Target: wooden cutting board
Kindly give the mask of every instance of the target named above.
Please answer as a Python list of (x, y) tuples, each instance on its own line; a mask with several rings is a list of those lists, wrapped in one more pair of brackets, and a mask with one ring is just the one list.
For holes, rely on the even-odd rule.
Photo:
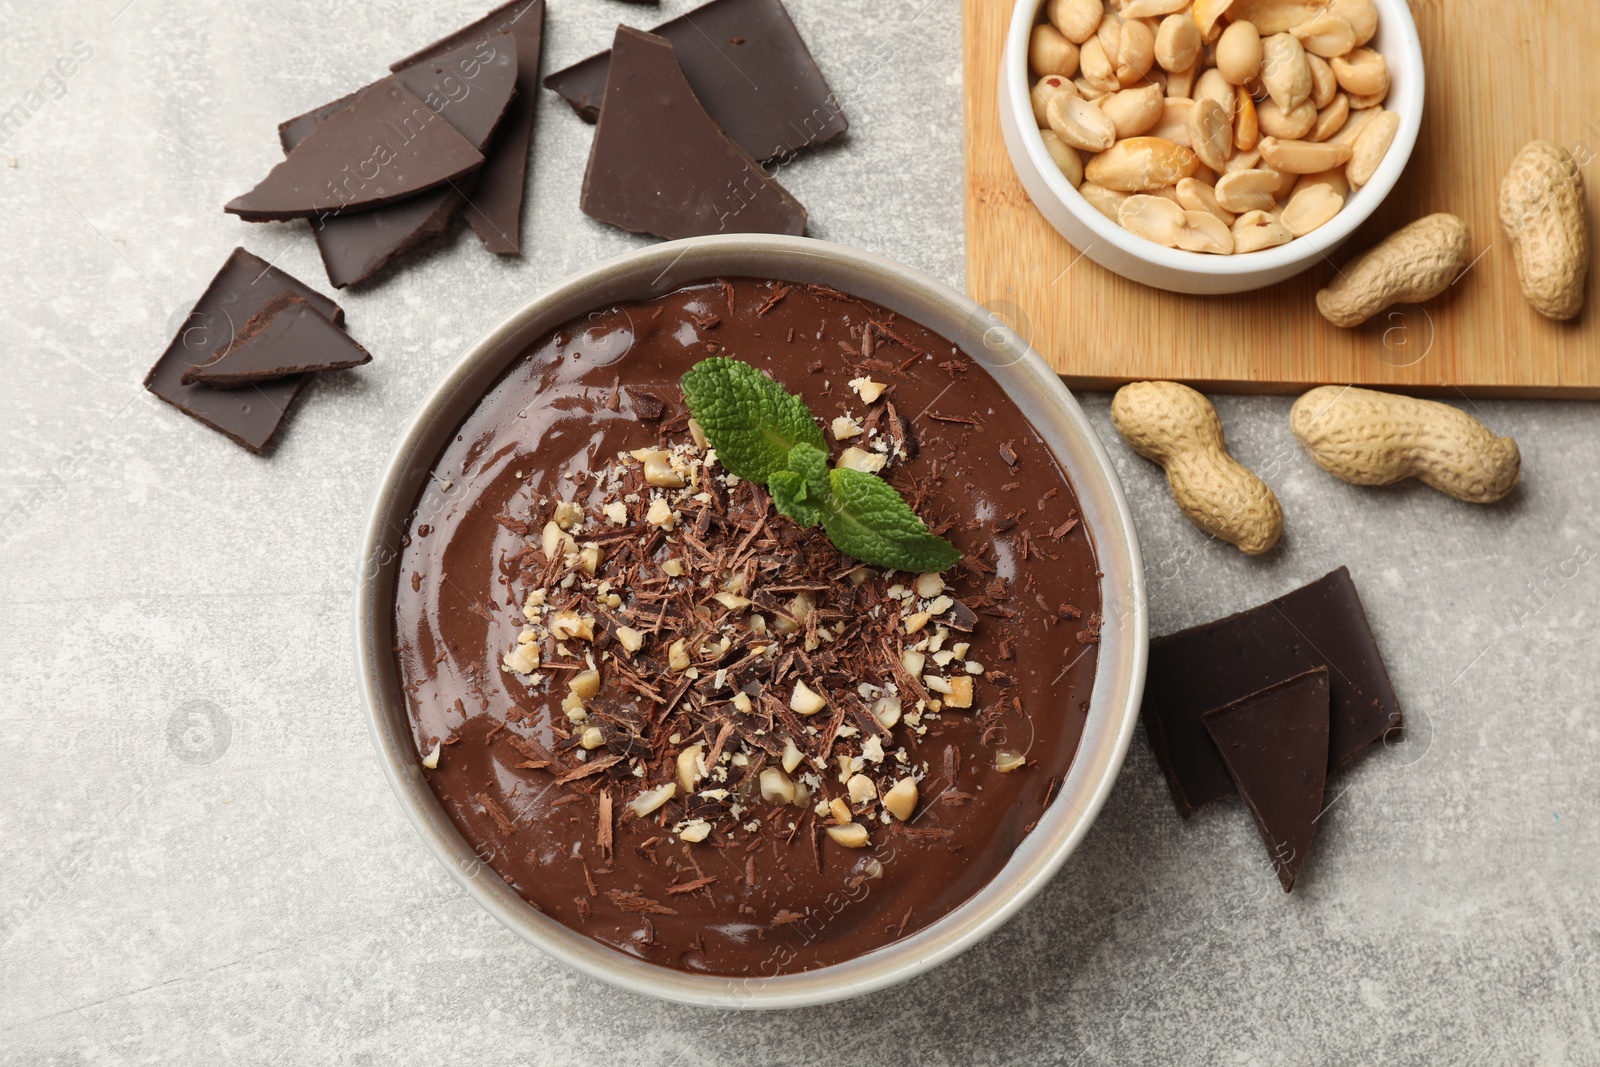
[(1327, 263), (1268, 289), (1233, 296), (1199, 297), (1168, 293), (1127, 281), (1081, 256), (1036, 211), (1011, 166), (999, 126), (996, 81), (1012, 4), (1003, 0), (964, 0), (967, 288), (973, 297), (1026, 337), (1075, 388), (1107, 388), (1130, 380), (1171, 379), (1225, 392), (1297, 392), (1312, 385), (1353, 383), (1424, 394), (1600, 399), (1600, 267), (1590, 272), (1586, 309), (1575, 323), (1553, 323), (1536, 314), (1520, 295), (1511, 249), (1497, 222), (1498, 185), (1516, 152), (1530, 139), (1546, 139), (1573, 149), (1583, 166), (1592, 242), (1600, 205), (1600, 4), (1592, 0), (1412, 0), (1427, 66), (1427, 109), (1416, 150), (1399, 184), (1376, 213), (1332, 258), (1339, 265), (1423, 214), (1449, 210), (1469, 222), (1478, 261), (1447, 293), (1426, 305), (1399, 307), (1353, 331), (1332, 327), (1317, 312), (1313, 296), (1334, 273)]

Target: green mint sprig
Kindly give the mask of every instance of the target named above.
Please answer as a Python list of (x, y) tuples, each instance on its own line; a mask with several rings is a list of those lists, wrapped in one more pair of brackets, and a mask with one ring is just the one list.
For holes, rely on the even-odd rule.
[(833, 544), (842, 552), (868, 564), (917, 573), (941, 572), (957, 563), (961, 553), (945, 539), (931, 533), (896, 489), (879, 476), (850, 469), (829, 469), (826, 441), (803, 399), (788, 393), (767, 374), (744, 362), (715, 356), (698, 363), (679, 381), (691, 411), (724, 468), (739, 477), (768, 487), (779, 513), (806, 527), (820, 524)]

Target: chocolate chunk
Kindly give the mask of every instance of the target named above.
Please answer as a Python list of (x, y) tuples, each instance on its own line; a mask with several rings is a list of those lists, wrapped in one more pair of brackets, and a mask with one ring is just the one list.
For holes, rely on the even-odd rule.
[(475, 147), (481, 150), (487, 145), (517, 93), (519, 62), (515, 39), (505, 32), (491, 38), (465, 44), (397, 71), (391, 76), (424, 102)]
[(390, 67), (396, 72), (464, 45), (508, 32), (516, 39), (516, 95), (489, 144), (482, 149), (487, 160), (478, 173), (475, 189), (469, 196), (465, 217), (488, 250), (500, 254), (520, 254), (526, 174), (538, 91), (545, 9), (543, 0), (513, 0), (471, 24)]
[(163, 354), (145, 378), (144, 387), (162, 399), (226, 435), (253, 452), (260, 452), (272, 437), (308, 377), (301, 374), (239, 390), (221, 390), (202, 385), (184, 385), (180, 378), (190, 366), (209, 361), (219, 346), (224, 345), (271, 299), (287, 290), (301, 297), (310, 307), (336, 325), (342, 322), (343, 312), (333, 301), (241, 248), (236, 248), (205, 290)]
[(1349, 571), (1342, 567), (1319, 580), (1249, 611), (1152, 640), (1142, 714), (1150, 744), (1163, 770), (1180, 814), (1186, 817), (1208, 803), (1236, 795), (1233, 782), (1204, 729), (1203, 713), (1318, 666), (1328, 667), (1331, 697), (1329, 767), (1345, 766), (1367, 746), (1402, 725), (1401, 711)]
[(625, 229), (670, 239), (726, 232), (804, 233), (806, 210), (754, 160), (728, 138), (700, 104), (678, 64), (671, 44), (664, 38), (619, 25), (614, 42), (606, 92), (611, 102), (598, 123), (583, 185), (582, 208), (587, 215)]
[(241, 327), (231, 341), (221, 346), (211, 361), (186, 370), (180, 379), (183, 385), (202, 384), (223, 388), (235, 388), (294, 375), (350, 368), (370, 362), (370, 354), (294, 292), (286, 290), (270, 299)]
[[(687, 80), (706, 109), (735, 143), (759, 161), (778, 158), (845, 133), (849, 122), (780, 0), (715, 0), (651, 30), (673, 44)], [(605, 51), (545, 78), (545, 86), (563, 96), (580, 116), (591, 123), (598, 119), (606, 96), (610, 53)]]
[(470, 141), (391, 75), (360, 93), (352, 105), (331, 115), (294, 148), (255, 188), (231, 201), (224, 210), (249, 221), (271, 221), (364, 209), (391, 203), (435, 187), (480, 167), (484, 157)]
[[(311, 220), (314, 232), (331, 284), (340, 288), (363, 281), (399, 257), (447, 231), (452, 217), (470, 195), (477, 195), (490, 168), (486, 165), (479, 172), (399, 202), (372, 210), (331, 214)], [(500, 128), (512, 120), (520, 68), (517, 46), (508, 34), (447, 49), (431, 61), (420, 60), (395, 77), (479, 147), (498, 141)], [(280, 142), (289, 153), (324, 120), (348, 107), (355, 98), (355, 93), (280, 125)]]
[(1205, 713), (1202, 719), (1254, 820), (1285, 892), (1290, 892), (1308, 854), (1322, 808), (1328, 763), (1329, 739), (1329, 683), (1327, 667), (1319, 667)]
[[(338, 289), (364, 281), (398, 258), (446, 232), (456, 212), (464, 202), (463, 190), (470, 187), (472, 174), (454, 182), (386, 206), (367, 211), (328, 214), (309, 221), (331, 284)], [(287, 154), (326, 117), (349, 106), (355, 93), (279, 125), (280, 142)]]

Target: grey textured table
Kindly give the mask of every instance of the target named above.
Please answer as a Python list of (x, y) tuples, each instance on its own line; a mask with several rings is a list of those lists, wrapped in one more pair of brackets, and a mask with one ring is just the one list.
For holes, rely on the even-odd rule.
[[(340, 297), (373, 365), (311, 385), (272, 457), (256, 458), (143, 393), (138, 382), (228, 249), (241, 243), (319, 287), (326, 281), (303, 228), (240, 224), (219, 209), (276, 159), (275, 122), (373, 78), (387, 61), (480, 14), (489, 0), (402, 3), (160, 0), (0, 1), (0, 268), (5, 361), (0, 396), (0, 690), (5, 696), (0, 776), (0, 1060), (9, 1063), (966, 1063), (1600, 1063), (1600, 812), (1595, 769), (1600, 747), (1600, 512), (1596, 407), (1483, 401), (1471, 409), (1523, 445), (1524, 485), (1504, 506), (1472, 508), (1418, 486), (1362, 491), (1327, 478), (1293, 445), (1285, 399), (1219, 399), (1232, 445), (1277, 488), (1289, 520), (1283, 550), (1261, 561), (1208, 541), (1175, 512), (1158, 471), (1114, 439), (1104, 396), (1083, 397), (1130, 493), (1148, 561), (1154, 633), (1257, 603), (1347, 562), (1361, 587), (1411, 723), (1410, 737), (1341, 779), (1301, 886), (1285, 899), (1245, 812), (1235, 805), (1179, 823), (1141, 734), (1095, 831), (1053, 884), (1012, 923), (972, 952), (909, 985), (829, 1008), (735, 1018), (623, 996), (554, 964), (501, 928), (457, 889), (407, 826), (372, 756), (352, 679), (352, 558), (366, 500), (401, 422), (465, 344), (536, 289), (640, 241), (583, 218), (575, 206), (589, 131), (550, 95), (540, 101), (527, 261), (491, 259), (465, 231), (380, 285)], [(793, 10), (854, 123), (848, 141), (802, 157), (782, 177), (812, 211), (813, 231), (961, 281), (960, 30), (951, 0), (794, 0)], [(595, 0), (551, 0), (547, 70), (605, 46), (615, 17), (647, 22), (653, 12)], [(80, 42), (93, 53), (69, 79), (48, 74)]]

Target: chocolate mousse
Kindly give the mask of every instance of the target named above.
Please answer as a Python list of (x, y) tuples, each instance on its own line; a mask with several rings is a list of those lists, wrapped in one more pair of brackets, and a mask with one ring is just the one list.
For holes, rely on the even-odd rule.
[[(992, 881), (1056, 796), (1079, 745), (1095, 674), (1101, 605), (1093, 539), (1080, 520), (1072, 487), (1037, 434), (984, 369), (948, 341), (882, 307), (821, 286), (738, 278), (699, 283), (655, 299), (597, 310), (541, 338), (499, 378), (438, 457), (404, 536), (395, 600), (396, 654), (422, 771), (447, 813), (489, 868), (542, 913), (616, 950), (669, 968), (731, 976), (775, 976), (850, 960), (929, 926)], [(831, 466), (881, 475), (961, 559), (937, 575), (886, 570), (845, 556), (823, 532), (780, 515), (767, 489), (730, 474), (690, 414), (679, 380), (711, 357), (747, 362), (802, 399), (821, 425)]]

